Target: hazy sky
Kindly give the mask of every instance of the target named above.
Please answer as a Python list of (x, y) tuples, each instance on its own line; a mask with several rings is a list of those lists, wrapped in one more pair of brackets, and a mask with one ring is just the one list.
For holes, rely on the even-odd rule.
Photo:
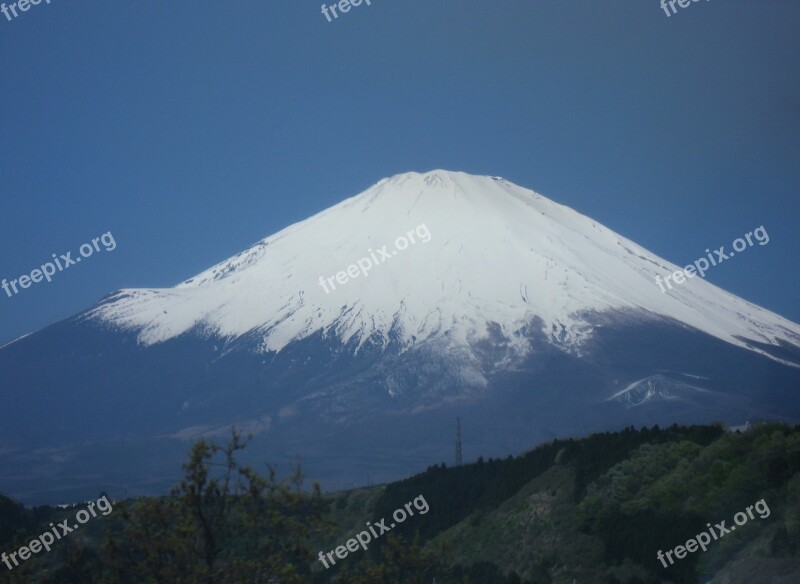
[(271, 0), (136, 2), (113, 0), (54, 0), (34, 6), (10, 22), (0, 14), (0, 196), (0, 278), (15, 279), (51, 259), (111, 230), (118, 245), (10, 298), (0, 290), (0, 344), (74, 314), (120, 287), (169, 287), (276, 231), (342, 200), (395, 173), (440, 168), (503, 176), (592, 217), (681, 266), (763, 224), (771, 239), (709, 271), (709, 281), (799, 322), (800, 169), (800, 4), (794, 0), (716, 0), (694, 3), (668, 18), (655, 0), (502, 0), (372, 0), (327, 23), (318, 0)]

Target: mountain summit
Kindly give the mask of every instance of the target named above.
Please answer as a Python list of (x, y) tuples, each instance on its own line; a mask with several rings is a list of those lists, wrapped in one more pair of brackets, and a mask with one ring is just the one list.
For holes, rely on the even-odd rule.
[[(259, 339), (259, 350), (275, 351), (320, 332), (337, 336), (342, 342), (398, 339), (404, 347), (437, 340), (464, 347), (487, 339), (496, 328), (518, 353), (529, 349), (528, 329), (535, 319), (551, 341), (574, 351), (592, 334), (591, 314), (623, 310), (670, 318), (738, 346), (763, 351), (760, 345), (800, 344), (800, 326), (726, 292), (697, 277), (662, 294), (654, 278), (681, 269), (580, 213), (503, 179), (439, 170), (423, 173), (407, 173), (384, 179), (360, 194), (254, 244), (251, 248), (170, 289), (123, 289), (93, 311), (89, 316), (133, 332), (147, 346), (199, 329), (231, 341), (246, 335)], [(355, 279), (329, 293), (319, 285), (319, 276), (333, 274), (385, 245), (391, 250), (395, 239), (423, 223), (430, 232), (430, 241), (412, 246), (365, 277)]]
[(94, 496), (103, 488), (113, 496), (164, 491), (173, 483), (189, 439), (224, 437), (232, 424), (256, 437), (251, 452), (274, 463), (301, 455), (307, 475), (332, 489), (395, 479), (452, 457), (452, 421), (462, 418), (465, 459), (521, 452), (544, 440), (630, 425), (769, 419), (800, 420), (800, 326), (696, 277), (662, 293), (654, 278), (681, 269), (582, 214), (501, 178), (437, 170), (385, 178), (360, 194), (254, 244), (251, 248), (169, 289), (122, 289), (84, 312), (0, 348), (0, 373), (6, 402), (0, 410), (0, 465), (13, 470), (0, 477), (0, 490), (30, 502)]

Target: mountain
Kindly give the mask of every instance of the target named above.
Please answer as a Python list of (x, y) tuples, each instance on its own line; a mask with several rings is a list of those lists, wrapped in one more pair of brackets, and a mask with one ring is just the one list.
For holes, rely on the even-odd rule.
[(519, 452), (545, 439), (633, 423), (731, 421), (761, 418), (800, 419), (800, 326), (695, 277), (662, 292), (654, 279), (680, 268), (577, 212), (503, 179), (438, 170), (387, 177), (362, 193), (256, 243), (239, 254), (169, 289), (125, 289), (112, 294), (85, 312), (0, 348), (3, 407), (0, 411), (0, 462), (8, 470), (0, 480), (0, 490), (30, 501), (94, 494), (98, 489), (152, 492), (172, 483), (173, 462), (181, 459), (190, 439), (225, 435), (232, 423), (253, 434), (259, 459), (284, 463), (298, 453), (308, 475), (333, 488), (396, 478), (452, 456), (454, 416), (462, 416), (466, 457)]

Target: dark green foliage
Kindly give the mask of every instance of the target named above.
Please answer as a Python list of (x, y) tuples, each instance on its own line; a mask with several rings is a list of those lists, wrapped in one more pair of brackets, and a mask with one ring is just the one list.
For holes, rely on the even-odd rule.
[(636, 448), (646, 443), (662, 443), (690, 440), (697, 444), (706, 445), (725, 432), (720, 426), (703, 426), (683, 427), (675, 425), (665, 430), (643, 428), (640, 432), (631, 427), (617, 433), (599, 433), (583, 439), (555, 440), (519, 457), (485, 461), (481, 459), (474, 463), (448, 469), (444, 464), (431, 467), (422, 474), (388, 485), (375, 510), (375, 518), (389, 517), (393, 511), (420, 494), (424, 496), (433, 511), (426, 515), (424, 521), (407, 522), (397, 530), (411, 536), (417, 529), (423, 542), (464, 519), (477, 510), (492, 509), (515, 494), (523, 486), (555, 464), (572, 464), (576, 470), (576, 492), (581, 499), (588, 483), (631, 454)]
[(453, 568), (452, 573), (453, 582), (463, 582), (471, 584), (521, 584), (522, 581), (517, 574), (513, 572), (509, 576), (504, 575), (501, 571), (495, 564), (487, 562), (479, 562), (466, 567), (457, 566)]
[[(377, 559), (367, 558), (361, 561), (347, 564), (334, 581), (343, 584), (429, 584), (435, 578), (436, 584), (524, 584), (516, 573), (512, 572), (508, 575), (503, 574), (499, 567), (489, 562), (479, 562), (466, 566), (449, 566), (442, 560), (447, 554), (446, 548), (431, 549), (421, 547), (418, 538), (410, 544), (406, 543), (403, 537), (395, 534), (388, 534)], [(328, 581), (323, 577), (316, 580), (320, 582)]]
[(0, 495), (0, 549), (7, 549), (15, 536), (25, 537), (36, 524), (34, 518), (33, 512), (27, 509), (22, 505), (5, 496)]
[(779, 557), (796, 557), (800, 552), (800, 533), (790, 534), (786, 526), (782, 525), (776, 531), (770, 542), (770, 550), (773, 555)]
[(124, 511), (125, 528), (122, 533), (111, 538), (105, 547), (109, 566), (113, 567), (113, 582), (137, 584), (155, 582), (222, 584), (275, 579), (283, 584), (299, 583), (308, 580), (313, 556), (307, 545), (310, 535), (326, 527), (323, 516), (327, 511), (316, 484), (311, 494), (301, 492), (302, 476), (299, 469), (286, 481), (277, 482), (273, 468), (266, 477), (236, 461), (235, 455), (247, 445), (235, 430), (231, 442), (224, 448), (200, 440), (192, 448), (188, 462), (184, 466), (185, 476), (169, 498), (141, 500)]
[(724, 434), (724, 430), (720, 425), (683, 427), (676, 424), (662, 431), (657, 425), (650, 429), (644, 427), (638, 432), (631, 426), (621, 432), (596, 434), (582, 440), (569, 440), (564, 460), (574, 462), (576, 470), (576, 500), (580, 500), (585, 495), (588, 484), (613, 466), (626, 458), (637, 448), (645, 443), (658, 444), (686, 440), (702, 446), (709, 444)]
[[(591, 483), (580, 505), (582, 524), (586, 531), (602, 538), (605, 543), (606, 559), (610, 564), (629, 557), (657, 574), (665, 575), (677, 582), (695, 582), (699, 579), (698, 564), (711, 558), (696, 552), (665, 568), (654, 558), (657, 550), (669, 550), (706, 530), (706, 524), (726, 520), (729, 527), (733, 522), (733, 515), (764, 498), (773, 513), (787, 500), (786, 486), (790, 478), (800, 473), (800, 432), (787, 426), (766, 423), (743, 434), (725, 434), (704, 448), (693, 433), (686, 434), (687, 441), (641, 445), (629, 458), (615, 466)], [(740, 549), (764, 527), (764, 520), (757, 516), (738, 532), (713, 545), (718, 551)], [(773, 554), (792, 553), (793, 541), (784, 530), (779, 529), (772, 539)]]
[[(764, 423), (744, 433), (726, 433), (719, 425), (644, 429), (597, 434), (581, 440), (555, 440), (519, 457), (484, 461), (453, 468), (437, 465), (419, 475), (384, 487), (322, 500), (318, 490), (302, 493), (300, 471), (285, 481), (277, 481), (272, 471), (265, 477), (236, 461), (235, 454), (245, 446), (238, 433), (226, 448), (198, 441), (184, 466), (185, 477), (170, 496), (117, 503), (113, 514), (57, 548), (0, 577), (0, 583), (175, 583), (302, 582), (362, 584), (450, 584), (547, 584), (588, 580), (612, 583), (706, 582), (735, 559), (751, 561), (751, 572), (761, 575), (770, 560), (783, 561), (775, 570), (787, 570), (800, 552), (800, 427)], [(355, 554), (323, 571), (307, 541), (314, 533), (327, 551), (351, 536), (349, 524), (385, 518), (421, 494), (431, 508), (426, 515), (415, 514), (385, 536), (371, 542), (368, 551)], [(707, 552), (691, 554), (665, 569), (655, 557), (658, 550), (668, 551), (706, 529), (706, 523), (727, 520), (762, 498), (770, 506), (769, 518), (756, 517), (735, 533), (712, 543)], [(0, 540), (7, 551), (23, 545), (49, 521), (73, 512), (44, 507), (29, 510), (0, 496)], [(323, 536), (335, 510), (347, 517), (347, 535)], [(498, 559), (518, 535), (537, 544)], [(470, 539), (462, 551), (459, 535)], [(533, 525), (537, 531), (532, 537), (524, 532)], [(492, 537), (501, 544), (483, 546)]]

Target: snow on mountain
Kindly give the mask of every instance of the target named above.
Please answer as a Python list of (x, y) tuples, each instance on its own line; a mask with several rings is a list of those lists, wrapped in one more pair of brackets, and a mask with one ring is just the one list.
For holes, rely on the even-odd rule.
[[(319, 332), (362, 343), (371, 338), (388, 344), (390, 330), (405, 347), (433, 341), (464, 348), (487, 337), (494, 322), (520, 355), (531, 349), (525, 331), (536, 319), (552, 342), (575, 351), (593, 332), (590, 315), (612, 310), (634, 311), (671, 318), (733, 344), (763, 352), (749, 341), (767, 345), (800, 344), (800, 326), (722, 290), (697, 277), (662, 294), (654, 278), (680, 268), (575, 211), (503, 179), (439, 170), (423, 173), (407, 173), (384, 179), (360, 194), (262, 240), (245, 251), (170, 289), (122, 289), (89, 313), (88, 317), (137, 333), (140, 342), (149, 346), (194, 330), (231, 339), (256, 332), (262, 351), (281, 351), (287, 344)], [(383, 246), (395, 251), (394, 240), (424, 223), (431, 236), (427, 243), (419, 241), (372, 269), (367, 277), (357, 277), (327, 294), (319, 284), (320, 276), (328, 278)]]
[(610, 397), (605, 401), (617, 401), (631, 407), (639, 406), (646, 403), (659, 400), (690, 400), (696, 393), (711, 393), (702, 387), (679, 379), (675, 379), (663, 374), (656, 374), (635, 381)]

